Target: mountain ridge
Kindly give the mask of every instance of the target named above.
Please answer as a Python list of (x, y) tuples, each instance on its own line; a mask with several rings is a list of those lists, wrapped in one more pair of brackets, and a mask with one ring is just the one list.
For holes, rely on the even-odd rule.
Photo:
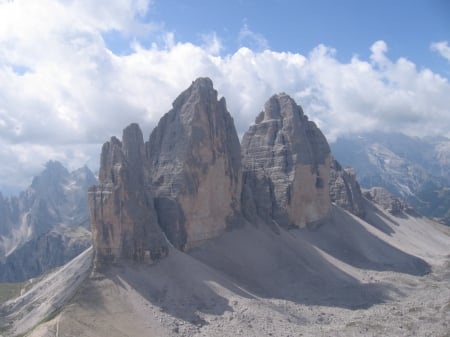
[(88, 186), (96, 182), (96, 178), (86, 166), (70, 172), (60, 163), (56, 161), (48, 161), (42, 173), (33, 179), (30, 187), (16, 196), (5, 198), (0, 198), (0, 218), (0, 254), (0, 281), (22, 281), (37, 276), (46, 271), (66, 263), (90, 245), (90, 236), (86, 194)]
[(399, 133), (373, 133), (343, 136), (330, 145), (334, 155), (342, 165), (353, 167), (363, 188), (382, 187), (386, 189), (395, 196), (403, 199), (414, 207), (419, 214), (444, 219), (450, 219), (449, 207), (450, 199), (448, 191), (450, 186), (450, 140), (444, 137), (432, 138), (422, 138), (412, 137)]

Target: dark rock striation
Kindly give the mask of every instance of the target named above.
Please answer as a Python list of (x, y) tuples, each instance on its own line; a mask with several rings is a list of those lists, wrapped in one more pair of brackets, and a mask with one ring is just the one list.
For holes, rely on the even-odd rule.
[(348, 211), (361, 218), (364, 218), (365, 214), (364, 201), (361, 190), (354, 171), (352, 168), (342, 168), (340, 165), (334, 158), (331, 163), (330, 179), (329, 184), (331, 202), (332, 201), (338, 206)]
[(330, 148), (324, 136), (314, 123), (308, 120), (301, 109), (292, 98), (285, 94), (279, 94), (271, 97), (265, 105), (265, 109), (258, 116), (254, 123), (244, 135), (242, 142), (243, 172), (244, 185), (243, 194), (243, 205), (247, 217), (254, 221), (255, 216), (266, 221), (272, 220), (284, 227), (293, 226), (302, 227), (306, 225), (320, 222), (328, 216), (331, 204), (329, 194), (329, 175), (331, 160)]

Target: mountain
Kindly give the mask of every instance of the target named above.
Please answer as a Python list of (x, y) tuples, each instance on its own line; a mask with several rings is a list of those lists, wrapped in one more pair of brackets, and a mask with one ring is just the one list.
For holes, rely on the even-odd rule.
[(450, 218), (449, 208), (450, 204), (450, 140), (443, 137), (437, 138), (422, 138), (411, 137), (398, 133), (369, 133), (338, 138), (331, 146), (333, 154), (342, 165), (353, 167), (360, 183), (363, 188), (382, 187), (386, 189), (391, 193), (406, 200), (422, 215), (443, 218)]
[(177, 98), (145, 142), (140, 126), (133, 123), (125, 128), (121, 139), (113, 137), (103, 145), (100, 161), (99, 183), (91, 187), (88, 194), (93, 246), (64, 266), (50, 273), (19, 297), (0, 305), (0, 331), (6, 336), (141, 336), (290, 336), (300, 334), (305, 336), (394, 335), (444, 335), (448, 332), (450, 303), (450, 229), (411, 212), (408, 207), (384, 190), (376, 189), (362, 193), (353, 171), (342, 167), (333, 157), (326, 139), (314, 123), (309, 121), (299, 105), (286, 94), (276, 94), (269, 99), (239, 145), (233, 121), (223, 98), (218, 99), (210, 78), (199, 78)]
[(84, 250), (90, 245), (90, 237), (86, 191), (88, 187), (96, 182), (96, 178), (86, 166), (70, 173), (60, 162), (50, 160), (45, 166), (44, 171), (33, 179), (31, 186), (17, 197), (4, 198), (0, 196), (0, 281), (7, 282), (23, 281), (29, 278), (37, 276), (48, 270), (65, 263)]
[[(324, 136), (314, 123), (310, 121), (293, 99), (285, 94), (279, 94), (271, 97), (265, 105), (265, 109), (258, 115), (255, 122), (243, 136), (242, 145), (242, 152), (244, 176), (246, 188), (245, 205), (246, 210), (254, 208), (258, 216), (266, 221), (273, 221), (277, 224), (284, 227), (294, 226), (301, 227), (319, 223), (328, 216), (331, 205), (329, 193), (329, 181), (331, 158), (330, 148)], [(249, 219), (254, 221), (254, 216)]]
[[(442, 226), (424, 218), (405, 216), (397, 217), (372, 204), (366, 204), (366, 216), (371, 224), (336, 206), (332, 207), (330, 217), (314, 230), (297, 228), (275, 232), (267, 226), (246, 225), (204, 242), (187, 253), (171, 247), (166, 257), (153, 264), (127, 263), (112, 265), (101, 273), (91, 273), (92, 250), (87, 251), (60, 269), (50, 274), (17, 299), (0, 306), (0, 325), (3, 336), (16, 336), (28, 332), (26, 336), (104, 336), (117, 337), (147, 335), (154, 336), (294, 336), (300, 332), (304, 336), (349, 336), (353, 335), (386, 336), (420, 335), (445, 336), (448, 331), (450, 303), (449, 262), (450, 233)], [(431, 274), (430, 266), (437, 266)]]
[(317, 225), (327, 218), (331, 209), (329, 186), (331, 158), (330, 148), (324, 136), (314, 123), (310, 121), (293, 99), (285, 94), (274, 95), (268, 101), (254, 124), (244, 136), (241, 148), (232, 117), (227, 110), (224, 98), (219, 99), (210, 78), (199, 78), (174, 100), (172, 109), (164, 115), (144, 144), (142, 132), (136, 123), (124, 128), (122, 141), (114, 137), (103, 145), (100, 163), (99, 185), (88, 190), (93, 237), (95, 265), (99, 267), (125, 259), (154, 262), (167, 255), (168, 243), (179, 249), (189, 250), (206, 240), (220, 236), (227, 231), (249, 223), (261, 222), (276, 230), (278, 225), (287, 228), (292, 226), (301, 227)]

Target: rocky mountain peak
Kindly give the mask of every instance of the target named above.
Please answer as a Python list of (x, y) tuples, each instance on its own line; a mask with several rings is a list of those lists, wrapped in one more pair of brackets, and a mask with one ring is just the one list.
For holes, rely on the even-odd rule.
[(102, 147), (100, 161), (99, 178), (99, 182), (104, 183), (109, 182), (114, 183), (118, 176), (118, 172), (114, 173), (115, 168), (123, 161), (122, 144), (120, 140), (113, 136), (110, 141), (105, 143)]
[[(250, 202), (246, 209), (267, 210), (275, 223), (285, 226), (301, 226), (323, 220), (328, 214), (330, 207), (330, 201), (328, 193), (328, 186), (331, 157), (330, 149), (324, 136), (314, 123), (309, 121), (295, 101), (286, 94), (279, 94), (271, 97), (265, 105), (264, 111), (256, 118), (255, 122), (244, 135), (241, 148), (242, 152), (245, 184), (244, 189), (245, 195), (244, 200)], [(256, 195), (247, 197), (247, 192), (256, 190), (260, 192)], [(267, 214), (259, 214), (260, 217), (267, 217)]]
[(64, 180), (68, 178), (69, 172), (60, 162), (51, 160), (46, 163), (44, 171), (39, 175), (34, 177), (31, 186), (31, 188), (43, 194), (47, 190), (51, 189), (53, 193), (57, 193), (56, 189)]
[(213, 88), (212, 81), (208, 78), (200, 78), (193, 82), (191, 86), (178, 96), (173, 104), (173, 109), (164, 115), (152, 133), (146, 147), (149, 168), (148, 173), (155, 196), (155, 202), (160, 224), (171, 242), (177, 247), (182, 248), (191, 246), (206, 239), (220, 235), (230, 224), (234, 216), (240, 213), (241, 171), (240, 145), (232, 117), (227, 110), (225, 99), (217, 100), (217, 91)]
[(265, 103), (264, 110), (257, 119), (257, 123), (261, 121), (261, 117), (263, 117), (263, 121), (273, 120), (274, 119), (279, 120), (283, 119), (292, 118), (301, 119), (304, 115), (303, 110), (295, 102), (290, 96), (284, 93), (274, 95)]
[[(245, 223), (244, 216), (251, 221), (261, 221), (286, 227), (311, 225), (322, 221), (328, 216), (331, 206), (329, 187), (331, 156), (330, 149), (324, 136), (314, 123), (308, 120), (300, 106), (290, 97), (283, 93), (272, 96), (267, 102), (264, 109), (244, 136), (241, 147), (233, 120), (227, 109), (225, 98), (219, 98), (210, 78), (198, 78), (174, 100), (172, 109), (164, 115), (151, 133), (148, 141), (144, 143), (142, 133), (137, 124), (131, 124), (125, 129), (121, 140), (114, 137), (102, 146), (100, 184), (89, 191), (95, 255), (102, 261), (133, 257), (136, 252), (149, 251), (149, 255), (160, 257), (166, 253), (167, 245), (162, 239), (163, 233), (176, 248), (187, 249), (198, 245), (205, 240), (217, 237), (229, 229)], [(145, 233), (152, 233), (146, 239)]]
[(206, 77), (204, 78), (199, 78), (192, 82), (191, 86), (183, 92), (174, 100), (173, 104), (173, 109), (180, 109), (184, 104), (201, 101), (205, 102), (217, 100), (217, 91), (214, 89), (212, 80)]
[(157, 217), (150, 192), (146, 188), (146, 184), (144, 172), (144, 145), (142, 133), (137, 124), (132, 124), (124, 129), (121, 141), (114, 137), (102, 147), (100, 175), (99, 173), (100, 184), (89, 189), (89, 206), (95, 256), (95, 267), (99, 268), (112, 261), (116, 261), (124, 258), (150, 262), (155, 260), (167, 254), (167, 244), (157, 222)]
[(90, 245), (90, 234), (88, 230), (87, 188), (96, 182), (95, 176), (86, 166), (70, 172), (60, 163), (56, 161), (50, 161), (45, 165), (45, 169), (33, 179), (31, 186), (16, 197), (0, 200), (0, 281), (23, 281), (63, 264), (78, 254)]

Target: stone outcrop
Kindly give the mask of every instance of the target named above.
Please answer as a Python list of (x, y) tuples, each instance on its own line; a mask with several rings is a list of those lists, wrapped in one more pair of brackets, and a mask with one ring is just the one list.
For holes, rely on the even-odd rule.
[(122, 142), (113, 136), (109, 142), (103, 145), (102, 149), (99, 176), (99, 185), (91, 187), (89, 191), (89, 203), (95, 259), (95, 265), (100, 268), (104, 263), (124, 258), (132, 259), (140, 261), (150, 261), (155, 260), (167, 254), (168, 248), (167, 243), (158, 224), (152, 198), (146, 187), (144, 168), (145, 153), (142, 132), (137, 124), (132, 124), (123, 131)]
[(148, 174), (150, 178), (160, 225), (171, 242), (178, 248), (188, 248), (206, 239), (216, 237), (235, 224), (240, 214), (241, 171), (240, 145), (232, 117), (227, 110), (225, 98), (217, 99), (217, 92), (209, 78), (199, 78), (173, 102), (173, 109), (164, 115), (152, 133), (146, 147), (148, 162)]
[(255, 216), (261, 218), (267, 222), (272, 220), (284, 227), (293, 226), (302, 227), (309, 224), (320, 222), (328, 216), (331, 205), (329, 193), (329, 182), (331, 159), (330, 148), (324, 136), (314, 123), (308, 120), (301, 109), (292, 98), (285, 94), (279, 94), (271, 97), (265, 105), (264, 111), (259, 114), (254, 123), (244, 135), (242, 143), (243, 171), (244, 186), (243, 193), (243, 206), (246, 215), (253, 222)]
[(364, 218), (365, 214), (364, 201), (361, 190), (354, 171), (352, 168), (342, 168), (340, 164), (333, 158), (331, 165), (330, 178), (329, 185), (331, 202), (332, 201), (338, 206), (348, 211), (361, 218)]
[(394, 215), (399, 216), (406, 213), (412, 215), (416, 216), (417, 214), (412, 206), (405, 201), (392, 195), (389, 191), (381, 187), (375, 187), (362, 191), (365, 198), (380, 206), (385, 210)]

